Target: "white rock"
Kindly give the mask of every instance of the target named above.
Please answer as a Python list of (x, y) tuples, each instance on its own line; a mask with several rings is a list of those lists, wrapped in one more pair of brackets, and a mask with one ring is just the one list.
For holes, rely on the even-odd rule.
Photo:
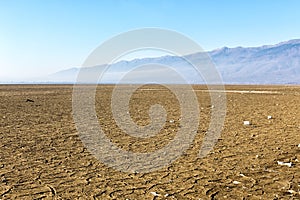
[(292, 167), (292, 163), (291, 162), (285, 163), (286, 162), (277, 161), (278, 165), (282, 165), (290, 167)]
[(233, 184), (240, 184), (242, 182), (237, 181), (233, 181)]
[(168, 197), (169, 195), (170, 194), (165, 194), (164, 197)]
[(272, 116), (269, 115), (267, 118), (270, 119), (272, 119)]
[(244, 121), (244, 125), (251, 125), (251, 122), (249, 121)]
[(150, 194), (152, 194), (154, 196), (160, 196), (158, 193), (154, 192), (150, 192)]
[(173, 123), (174, 123), (174, 120), (171, 120), (168, 122)]
[(288, 192), (292, 194), (297, 193), (296, 191), (292, 190), (288, 190)]
[(300, 144), (298, 144), (299, 149), (300, 148)]

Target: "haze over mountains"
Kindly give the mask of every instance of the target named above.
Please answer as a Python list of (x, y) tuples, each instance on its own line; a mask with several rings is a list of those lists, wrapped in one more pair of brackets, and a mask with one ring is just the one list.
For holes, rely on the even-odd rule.
[[(244, 47), (228, 48), (226, 47), (208, 52), (208, 53), (220, 74), (224, 82), (228, 84), (300, 84), (300, 39), (296, 39), (274, 45), (267, 45), (259, 47), (243, 48)], [(126, 72), (137, 66), (152, 63), (156, 63), (173, 67), (180, 72), (181, 75), (191, 83), (204, 83), (195, 73), (191, 68), (191, 66), (181, 58), (176, 56), (162, 56), (164, 57), (136, 59), (131, 61), (121, 61), (112, 65), (105, 75), (102, 80), (103, 83), (114, 83), (120, 79)], [(71, 68), (60, 72), (33, 81), (42, 82), (65, 83), (75, 83), (79, 69), (80, 68)], [(99, 73), (104, 66), (94, 66), (96, 67), (84, 68), (86, 74), (91, 74)], [(186, 56), (196, 62), (201, 62), (201, 52)], [(161, 74), (161, 72), (153, 70), (152, 74), (153, 76)], [(142, 73), (136, 75), (142, 80)], [(145, 74), (146, 75), (150, 73), (150, 71)]]

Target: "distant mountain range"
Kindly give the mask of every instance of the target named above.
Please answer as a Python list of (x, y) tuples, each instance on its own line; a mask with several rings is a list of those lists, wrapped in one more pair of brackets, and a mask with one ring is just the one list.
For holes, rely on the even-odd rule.
[[(296, 39), (274, 45), (267, 45), (259, 47), (244, 48), (244, 47), (229, 48), (225, 47), (208, 52), (207, 53), (215, 65), (225, 83), (230, 84), (300, 84), (300, 39)], [(199, 79), (199, 77), (195, 76), (195, 72), (191, 71), (188, 63), (184, 61), (181, 57), (173, 56), (162, 56), (164, 57), (135, 59), (131, 61), (121, 61), (112, 65), (105, 75), (102, 80), (103, 83), (113, 83), (117, 81), (128, 71), (139, 65), (144, 65), (150, 63), (156, 63), (174, 67), (191, 83), (203, 83), (203, 80)], [(80, 68), (72, 68), (67, 70), (57, 72), (41, 79), (40, 82), (54, 82), (75, 83)], [(84, 71), (87, 74), (95, 74), (102, 70), (104, 66), (93, 66), (95, 67), (85, 68)], [(191, 55), (186, 56), (196, 62), (197, 62), (203, 53), (196, 53)], [(160, 75), (158, 71), (156, 75)]]
[(234, 48), (225, 48), (227, 47), (209, 52), (209, 54), (216, 65), (216, 66), (226, 83), (244, 83), (277, 84), (300, 84), (300, 39), (297, 40), (292, 40), (274, 45), (270, 45), (251, 48), (244, 48), (240, 47)]

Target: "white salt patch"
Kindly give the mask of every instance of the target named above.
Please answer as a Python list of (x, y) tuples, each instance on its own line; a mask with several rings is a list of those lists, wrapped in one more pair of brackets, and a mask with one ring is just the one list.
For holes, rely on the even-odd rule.
[(276, 91), (271, 91), (255, 90), (209, 90), (197, 89), (193, 91), (213, 92), (216, 92), (221, 93), (219, 92), (232, 93), (248, 94), (276, 94), (280, 92)]

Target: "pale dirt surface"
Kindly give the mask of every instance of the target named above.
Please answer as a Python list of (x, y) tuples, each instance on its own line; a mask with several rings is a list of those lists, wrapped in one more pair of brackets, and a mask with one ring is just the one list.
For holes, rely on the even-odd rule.
[[(128, 173), (120, 172), (108, 167), (93, 157), (80, 141), (72, 116), (72, 85), (0, 85), (0, 199), (185, 199), (300, 199), (300, 141), (300, 86), (226, 86), (227, 90), (236, 90), (236, 92), (227, 92), (227, 115), (222, 134), (213, 151), (203, 159), (198, 158), (198, 152), (209, 123), (211, 106), (209, 96), (204, 86), (195, 86), (199, 102), (201, 120), (196, 138), (191, 146), (180, 158), (170, 165), (160, 170), (148, 173)], [(98, 86), (96, 109), (100, 123), (108, 136), (119, 147), (136, 152), (149, 152), (163, 147), (173, 138), (180, 124), (179, 107), (178, 102), (170, 92), (161, 87), (157, 90), (155, 86), (145, 86), (132, 96), (130, 113), (137, 124), (144, 125), (149, 124), (148, 110), (152, 103), (165, 105), (168, 115), (164, 129), (157, 136), (147, 139), (139, 139), (130, 137), (119, 129), (113, 120), (110, 108), (110, 97), (113, 86)], [(293, 163), (292, 167), (278, 165), (277, 161)], [(244, 120), (251, 121), (252, 125), (248, 126), (243, 125)], [(238, 92), (239, 91), (272, 91), (267, 93), (261, 92)], [(26, 102), (27, 98), (35, 102)], [(269, 114), (273, 119), (266, 119)], [(168, 120), (175, 120), (171, 124)]]

